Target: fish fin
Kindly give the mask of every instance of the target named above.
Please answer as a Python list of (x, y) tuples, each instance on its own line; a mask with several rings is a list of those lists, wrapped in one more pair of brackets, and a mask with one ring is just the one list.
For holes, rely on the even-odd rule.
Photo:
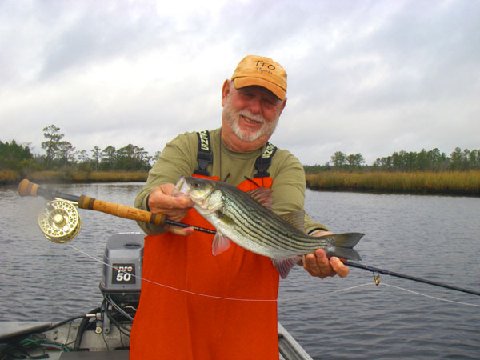
[(335, 246), (336, 247), (330, 248), (332, 249), (327, 249), (327, 256), (329, 257), (333, 256), (349, 260), (357, 261), (361, 261), (362, 259), (358, 252), (356, 250), (348, 248)]
[(262, 187), (258, 187), (257, 189), (251, 190), (247, 192), (251, 197), (253, 199), (263, 206), (270, 209), (272, 206), (272, 190), (268, 188)]
[(346, 233), (342, 234), (329, 234), (318, 237), (319, 239), (323, 238), (328, 240), (329, 244), (325, 250), (328, 256), (334, 256), (347, 259), (356, 261), (360, 261), (361, 257), (357, 251), (352, 248), (359, 242), (359, 240), (365, 235), (360, 233)]
[(212, 244), (212, 254), (215, 256), (220, 254), (226, 251), (230, 246), (230, 244), (231, 240), (227, 237), (222, 234), (218, 231), (217, 232), (214, 237)]
[(282, 215), (280, 215), (281, 218), (299, 230), (303, 232), (305, 231), (305, 211), (303, 210), (297, 210), (299, 211), (295, 211)]
[(297, 257), (293, 257), (284, 259), (272, 259), (272, 261), (275, 267), (279, 273), (281, 277), (281, 278), (285, 279), (288, 275), (292, 267), (293, 268), (298, 262), (298, 256), (295, 256)]

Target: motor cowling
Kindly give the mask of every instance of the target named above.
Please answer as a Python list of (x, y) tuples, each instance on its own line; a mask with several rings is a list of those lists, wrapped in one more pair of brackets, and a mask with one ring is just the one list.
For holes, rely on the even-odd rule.
[(104, 262), (101, 281), (99, 287), (103, 295), (109, 297), (118, 304), (136, 306), (138, 303), (141, 289), (142, 267), (143, 248), (145, 235), (140, 233), (119, 233), (111, 236), (107, 241), (103, 259)]

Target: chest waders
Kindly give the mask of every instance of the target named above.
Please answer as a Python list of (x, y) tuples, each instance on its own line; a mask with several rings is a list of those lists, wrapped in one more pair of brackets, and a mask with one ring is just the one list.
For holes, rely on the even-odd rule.
[[(213, 235), (197, 232), (186, 237), (168, 233), (145, 236), (143, 263), (143, 277), (140, 304), (134, 320), (130, 344), (131, 348), (130, 359), (136, 360), (165, 359), (219, 359), (278, 359), (277, 303), (279, 275), (269, 258), (255, 254), (240, 247), (233, 242), (228, 250), (217, 256), (212, 255)], [(254, 181), (257, 185), (248, 180), (243, 181), (238, 187), (245, 192), (259, 186), (271, 187), (272, 181), (267, 171), (276, 148), (268, 143), (266, 149), (256, 161)], [(208, 132), (200, 132), (199, 138), (198, 167), (192, 176), (220, 180), (208, 173), (207, 168), (213, 161)], [(213, 229), (212, 225), (201, 217), (195, 210), (191, 208), (183, 222)]]

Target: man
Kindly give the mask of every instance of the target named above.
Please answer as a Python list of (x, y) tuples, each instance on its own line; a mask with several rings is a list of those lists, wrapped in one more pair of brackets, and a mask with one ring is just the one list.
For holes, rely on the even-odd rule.
[[(277, 318), (278, 273), (268, 258), (250, 252), (234, 244), (222, 254), (215, 256), (211, 252), (212, 235), (170, 226), (159, 227), (141, 225), (149, 235), (145, 239), (142, 292), (131, 335), (131, 359), (278, 359)], [(188, 197), (176, 194), (174, 185), (180, 177), (191, 175), (229, 182), (245, 192), (259, 186), (272, 187), (272, 210), (280, 214), (303, 210), (305, 191), (305, 174), (299, 161), (287, 151), (278, 149), (268, 142), (286, 105), (286, 73), (281, 65), (269, 58), (249, 55), (240, 61), (231, 79), (225, 81), (222, 88), (222, 127), (216, 130), (182, 134), (166, 145), (159, 159), (150, 172), (146, 184), (135, 200), (136, 207), (167, 215), (170, 219), (204, 227), (212, 227), (192, 209), (193, 203)], [(337, 274), (342, 277), (347, 276), (349, 269), (337, 258), (327, 258), (323, 249), (303, 257), (302, 265), (311, 275), (322, 278)], [(315, 236), (323, 235), (327, 231), (323, 225), (315, 222), (306, 216), (305, 231)]]

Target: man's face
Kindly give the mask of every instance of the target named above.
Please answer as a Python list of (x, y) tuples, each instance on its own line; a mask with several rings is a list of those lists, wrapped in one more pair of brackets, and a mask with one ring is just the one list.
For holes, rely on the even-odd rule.
[(228, 91), (223, 98), (223, 117), (226, 124), (239, 139), (246, 142), (253, 142), (265, 139), (268, 140), (274, 131), (281, 113), (286, 103), (278, 99), (274, 94), (262, 87), (254, 86), (236, 89), (230, 83)]

